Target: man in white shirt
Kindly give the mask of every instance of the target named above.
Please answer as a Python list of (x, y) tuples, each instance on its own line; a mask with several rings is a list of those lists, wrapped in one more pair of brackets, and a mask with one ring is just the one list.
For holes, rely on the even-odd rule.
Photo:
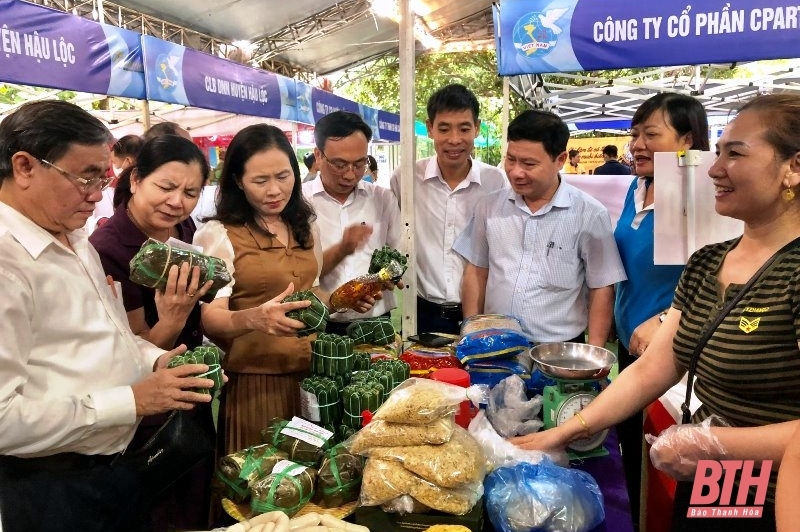
[[(453, 242), (466, 226), (479, 199), (491, 192), (508, 186), (506, 178), (502, 171), (472, 158), (473, 143), (480, 131), (479, 102), (473, 93), (463, 85), (451, 84), (436, 91), (428, 100), (426, 123), (429, 137), (433, 140), (436, 156), (416, 161), (414, 177), (414, 204), (417, 269), (417, 332), (440, 332), (458, 334), (462, 317), (460, 286), (465, 260), (452, 249)], [(391, 178), (391, 188), (399, 202), (401, 185), (399, 168)]]
[[(372, 251), (386, 245), (397, 248), (400, 240), (400, 225), (399, 208), (391, 191), (362, 180), (368, 161), (368, 144), (372, 137), (372, 130), (359, 115), (344, 111), (336, 111), (320, 119), (315, 126), (315, 158), (320, 161), (320, 178), (303, 184), (303, 194), (313, 206), (317, 216), (317, 223), (320, 228), (323, 257), (320, 285), (323, 290), (330, 292), (354, 278), (368, 273)], [(381, 300), (376, 301), (372, 309), (363, 315), (351, 310), (333, 314), (328, 324), (327, 332), (345, 334), (347, 326), (354, 320), (389, 315), (390, 310), (396, 306), (393, 292), (385, 291)]]
[(512, 189), (497, 191), (483, 198), (476, 207), (473, 217), (454, 245), (454, 249), (469, 261), (462, 279), (462, 294), (465, 317), (481, 313), (500, 313), (514, 316), (520, 320), (523, 330), (533, 342), (584, 342), (584, 331), (588, 329), (588, 344), (605, 346), (612, 322), (614, 298), (614, 284), (626, 278), (613, 235), (610, 219), (605, 207), (589, 195), (562, 181), (559, 171), (567, 157), (566, 146), (570, 131), (560, 118), (549, 112), (528, 110), (522, 113), (509, 124), (505, 167)]
[(4, 289), (0, 304), (0, 447), (0, 528), (6, 532), (132, 530), (144, 515), (138, 475), (124, 467), (111, 466), (112, 459), (127, 447), (141, 417), (210, 402), (210, 395), (193, 392), (192, 388), (210, 388), (214, 381), (190, 376), (207, 371), (207, 365), (189, 365), (166, 370), (170, 357), (185, 350), (183, 346), (167, 353), (131, 333), (123, 306), (104, 275), (100, 260), (82, 228), (108, 184), (110, 132), (96, 119), (75, 105), (56, 100), (27, 103), (0, 122), (0, 277)]

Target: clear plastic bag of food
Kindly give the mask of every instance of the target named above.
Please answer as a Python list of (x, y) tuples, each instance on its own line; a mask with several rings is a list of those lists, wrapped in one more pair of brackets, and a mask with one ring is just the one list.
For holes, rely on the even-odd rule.
[(507, 329), (522, 332), (522, 328), (518, 319), (512, 316), (499, 314), (478, 314), (469, 317), (462, 321), (460, 331), (461, 335), (465, 335), (474, 332), (487, 329)]
[(566, 465), (568, 461), (566, 452), (550, 455), (542, 451), (521, 449), (499, 435), (493, 427), (486, 416), (485, 411), (481, 410), (471, 421), (469, 427), (469, 432), (482, 447), (489, 471), (490, 470), (519, 461), (537, 463), (547, 456), (557, 463)]
[(521, 332), (508, 329), (485, 329), (463, 335), (456, 345), (456, 356), (462, 364), (467, 365), (474, 362), (510, 358), (526, 351), (529, 347), (529, 342), (526, 336)]
[(486, 510), (495, 530), (499, 532), (587, 532), (603, 522), (605, 518), (602, 493), (596, 481), (587, 473), (579, 470), (560, 467), (546, 459), (537, 464), (523, 462), (500, 468), (488, 475), (485, 481), (486, 499)]
[(443, 488), (425, 480), (405, 469), (402, 464), (397, 462), (372, 458), (367, 460), (362, 485), (361, 495), (359, 501), (362, 506), (375, 506), (385, 504), (403, 495), (409, 495), (421, 503), (435, 510), (456, 515), (464, 515), (471, 510), (483, 494), (483, 485), (479, 482), (456, 489)]
[(458, 410), (460, 403), (466, 400), (471, 400), (476, 406), (485, 401), (488, 390), (484, 387), (473, 386), (465, 388), (437, 381), (418, 378), (410, 378), (395, 388), (381, 407), (375, 413), (373, 419), (396, 423), (419, 424), (427, 424), (441, 418), (455, 414)]
[(494, 429), (504, 438), (520, 436), (536, 432), (543, 426), (543, 422), (539, 419), (538, 415), (541, 410), (543, 399), (538, 395), (528, 400), (526, 392), (526, 384), (519, 376), (513, 375), (504, 379), (490, 391), (488, 405), (486, 409), (486, 414)]
[(428, 444), (438, 445), (449, 441), (455, 429), (455, 424), (453, 416), (448, 416), (424, 425), (415, 425), (400, 423), (392, 423), (380, 420), (374, 420), (355, 434), (343, 444), (354, 453), (362, 454), (376, 447), (413, 446)]
[(415, 514), (422, 514), (430, 512), (432, 509), (416, 500), (412, 497), (408, 495), (403, 495), (399, 497), (381, 505), (381, 509), (386, 513), (395, 513), (400, 515)]
[(366, 453), (367, 457), (400, 462), (405, 468), (423, 479), (445, 488), (457, 488), (483, 480), (486, 472), (486, 462), (482, 449), (476, 440), (463, 428), (456, 426), (452, 436), (448, 442), (438, 445), (399, 446), (395, 447), (375, 447)]

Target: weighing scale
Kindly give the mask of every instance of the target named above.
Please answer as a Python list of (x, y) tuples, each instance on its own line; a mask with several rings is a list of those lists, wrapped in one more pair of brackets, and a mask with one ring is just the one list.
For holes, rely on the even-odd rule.
[[(598, 393), (598, 381), (606, 377), (616, 360), (616, 356), (606, 349), (587, 344), (567, 343), (550, 343), (534, 346), (529, 353), (539, 369), (546, 375), (557, 382), (553, 385), (545, 386), (543, 390), (543, 417), (544, 429), (548, 429), (565, 423), (589, 404)], [(588, 437), (573, 441), (567, 447), (570, 459), (579, 459), (607, 455), (608, 451), (602, 446), (609, 431), (606, 429)]]

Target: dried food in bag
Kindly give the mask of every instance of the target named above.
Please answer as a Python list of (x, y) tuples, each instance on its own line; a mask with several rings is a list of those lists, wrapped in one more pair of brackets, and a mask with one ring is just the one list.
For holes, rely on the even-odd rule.
[(460, 329), (460, 334), (464, 335), (478, 331), (489, 329), (504, 329), (522, 332), (521, 322), (513, 316), (498, 314), (477, 314), (463, 319)]
[(462, 364), (467, 365), (474, 362), (510, 358), (525, 352), (529, 349), (529, 341), (523, 333), (508, 329), (486, 329), (463, 335), (456, 345), (456, 356)]
[(463, 428), (456, 426), (453, 434), (449, 441), (440, 445), (399, 446), (395, 447), (375, 447), (366, 454), (369, 458), (397, 461), (405, 468), (423, 479), (442, 487), (455, 488), (482, 481), (486, 473), (486, 461), (481, 447), (471, 435)]
[(470, 389), (432, 380), (416, 378), (410, 378), (395, 388), (388, 398), (375, 414), (373, 418), (396, 423), (419, 424), (427, 424), (437, 419), (451, 415), (458, 411), (461, 402), (467, 400)]
[(436, 445), (449, 441), (455, 429), (455, 423), (453, 417), (449, 416), (424, 425), (414, 425), (399, 423), (392, 423), (380, 420), (374, 420), (355, 434), (352, 438), (344, 443), (355, 453), (362, 454), (375, 447), (413, 446), (429, 444)]
[(191, 269), (195, 266), (199, 267), (200, 278), (198, 286), (202, 286), (210, 280), (213, 284), (209, 290), (201, 300), (207, 302), (213, 301), (216, 292), (230, 283), (232, 279), (223, 260), (203, 254), (197, 251), (173, 245), (169, 242), (165, 243), (154, 239), (147, 239), (130, 262), (130, 280), (137, 284), (161, 290), (166, 286), (170, 267), (174, 265), (179, 266), (183, 263), (188, 263)]
[(288, 461), (282, 461), (275, 466), (270, 474), (255, 483), (251, 488), (251, 498), (250, 507), (254, 514), (259, 514), (277, 510), (283, 511), (290, 517), (297, 513), (312, 497), (317, 474), (315, 469)]
[(435, 510), (456, 515), (464, 515), (470, 511), (483, 494), (482, 484), (478, 482), (456, 489), (443, 488), (425, 480), (405, 469), (400, 463), (396, 462), (370, 458), (365, 466), (364, 477), (359, 503), (365, 506), (372, 506), (384, 504), (402, 495), (409, 495), (421, 503)]

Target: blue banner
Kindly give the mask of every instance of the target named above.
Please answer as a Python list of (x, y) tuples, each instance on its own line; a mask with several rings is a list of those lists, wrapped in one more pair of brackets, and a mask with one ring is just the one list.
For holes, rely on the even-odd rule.
[[(311, 116), (304, 115), (298, 108), (298, 121), (313, 124), (322, 117), (334, 111), (342, 110), (359, 114), (370, 127), (373, 133), (372, 141), (381, 142), (399, 142), (400, 138), (399, 115), (379, 110), (366, 105), (360, 104), (326, 91), (303, 84), (310, 92), (310, 106)], [(306, 122), (309, 117), (312, 121)], [(298, 88), (298, 92), (304, 89)]]
[(640, 0), (502, 0), (494, 12), (498, 60), (498, 74), (503, 75), (715, 63), (725, 63), (765, 59), (792, 58), (800, 56), (800, 7), (795, 0), (748, 0), (690, 3), (685, 0), (663, 0), (656, 2), (644, 2)]
[[(275, 118), (282, 118), (282, 101), (285, 97), (287, 103), (296, 98), (293, 79), (291, 91), (287, 85), (282, 91), (276, 74), (242, 65), (149, 36), (142, 36), (148, 99), (247, 115)], [(286, 110), (287, 119), (294, 114), (288, 104)]]
[(143, 69), (139, 33), (100, 24), (62, 12), (16, 0), (0, 0), (0, 81), (84, 92), (138, 98), (145, 98)]

